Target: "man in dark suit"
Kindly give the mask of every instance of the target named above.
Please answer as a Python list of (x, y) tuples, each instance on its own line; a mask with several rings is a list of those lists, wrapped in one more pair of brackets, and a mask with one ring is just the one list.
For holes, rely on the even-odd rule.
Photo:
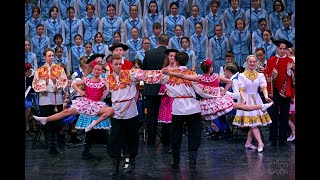
[[(157, 127), (157, 123), (160, 101), (161, 97), (162, 96), (158, 95), (160, 87), (160, 84), (145, 84), (144, 87), (144, 95), (146, 98), (147, 110), (147, 114), (148, 144), (153, 145), (155, 144)], [(166, 57), (165, 49), (166, 50), (166, 46), (168, 43), (169, 39), (167, 35), (163, 34), (161, 34), (158, 38), (158, 48), (153, 49), (145, 51), (145, 57), (143, 61), (143, 65), (142, 69), (145, 70), (160, 70), (163, 68), (163, 64)]]

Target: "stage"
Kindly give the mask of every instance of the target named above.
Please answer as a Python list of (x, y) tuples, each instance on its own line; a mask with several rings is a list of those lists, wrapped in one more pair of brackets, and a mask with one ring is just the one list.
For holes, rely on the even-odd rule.
[[(198, 174), (191, 174), (189, 171), (187, 145), (187, 136), (183, 137), (181, 152), (180, 172), (174, 170), (169, 166), (172, 162), (172, 154), (168, 154), (164, 153), (162, 145), (158, 140), (155, 146), (148, 146), (143, 140), (143, 135), (140, 136), (139, 153), (136, 159), (136, 168), (135, 173), (129, 175), (121, 173), (119, 177), (114, 177), (108, 176), (112, 169), (112, 162), (106, 151), (106, 145), (100, 144), (93, 145), (91, 152), (95, 154), (97, 158), (90, 160), (82, 160), (81, 154), (83, 150), (84, 146), (80, 144), (73, 147), (66, 146), (62, 154), (52, 155), (48, 154), (44, 142), (43, 134), (39, 141), (32, 146), (32, 142), (28, 140), (33, 136), (26, 136), (25, 149), (25, 180), (46, 179), (84, 180), (91, 179), (160, 179), (166, 180), (179, 179), (251, 179), (295, 179), (295, 144), (293, 143), (289, 146), (272, 146), (264, 148), (264, 152), (260, 153), (255, 150), (245, 149), (246, 132), (239, 131), (237, 138), (231, 138), (215, 140), (204, 132), (198, 153), (197, 164)], [(268, 127), (261, 127), (264, 138), (264, 143), (268, 144)], [(84, 136), (83, 132), (80, 132), (79, 138)], [(121, 165), (125, 162), (121, 160)]]

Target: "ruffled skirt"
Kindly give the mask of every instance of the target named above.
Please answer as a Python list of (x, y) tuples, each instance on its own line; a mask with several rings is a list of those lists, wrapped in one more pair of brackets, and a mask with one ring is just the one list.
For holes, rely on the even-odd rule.
[[(249, 111), (237, 110), (236, 114), (233, 121), (233, 125), (235, 125), (241, 127), (250, 127), (261, 126), (265, 126), (271, 123), (272, 123), (271, 119), (268, 113), (267, 112), (263, 112), (259, 109), (257, 110)], [(256, 94), (245, 94), (246, 104), (256, 105), (259, 104), (263, 104), (262, 100), (259, 94), (258, 93)]]
[(79, 114), (89, 115), (93, 116), (97, 115), (100, 109), (106, 106), (107, 106), (105, 102), (99, 101), (93, 101), (84, 97), (79, 97), (74, 100), (72, 100), (72, 107), (74, 107)]
[(161, 99), (159, 110), (158, 117), (158, 122), (161, 123), (171, 123), (172, 121), (172, 105), (174, 98), (170, 97), (167, 95), (163, 95)]
[(201, 113), (202, 117), (206, 120), (211, 120), (216, 119), (216, 118), (226, 114), (232, 110), (233, 108), (233, 97), (228, 95), (227, 95), (220, 97), (216, 97), (208, 99), (204, 99), (200, 100)]
[[(84, 129), (88, 126), (90, 125), (93, 120), (97, 120), (100, 116), (93, 116), (80, 114), (80, 115), (77, 121), (76, 125), (76, 129)], [(93, 129), (108, 129), (108, 131), (111, 127), (110, 121), (108, 117), (107, 119), (105, 119), (95, 126), (94, 125)]]

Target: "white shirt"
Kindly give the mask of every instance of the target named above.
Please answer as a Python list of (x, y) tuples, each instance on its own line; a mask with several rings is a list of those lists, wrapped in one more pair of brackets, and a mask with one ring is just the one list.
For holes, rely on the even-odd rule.
[[(184, 83), (186, 80), (178, 85), (176, 81), (180, 81), (180, 78), (176, 78), (176, 80), (172, 82), (172, 77), (168, 76), (169, 75), (162, 74), (162, 70), (149, 70), (146, 74), (144, 81), (149, 84), (165, 84), (167, 91), (168, 96), (172, 97), (174, 98), (172, 106), (172, 114), (175, 115), (189, 115), (202, 112), (201, 111), (201, 110), (199, 102), (196, 98), (196, 93), (205, 98), (211, 98), (214, 96), (207, 94), (203, 93), (201, 88), (197, 85), (197, 82), (191, 82), (190, 84), (186, 83)], [(186, 66), (180, 66), (179, 68), (181, 73), (184, 70), (188, 70)], [(187, 98), (178, 98), (180, 97), (189, 97)]]
[(114, 113), (113, 117), (117, 119), (129, 119), (134, 117), (138, 115), (137, 104), (134, 97), (136, 96), (137, 90), (136, 88), (139, 83), (141, 78), (136, 77), (142, 74), (136, 73), (131, 72), (133, 71), (127, 70), (123, 70), (119, 73), (129, 73), (131, 77), (129, 77), (132, 81), (132, 82), (126, 85), (121, 86), (119, 78), (119, 77), (120, 76), (115, 73), (108, 75), (108, 77), (114, 76), (115, 80), (115, 82), (112, 81), (112, 78), (108, 78), (107, 85), (108, 90), (107, 91), (111, 93), (112, 108), (114, 108)]

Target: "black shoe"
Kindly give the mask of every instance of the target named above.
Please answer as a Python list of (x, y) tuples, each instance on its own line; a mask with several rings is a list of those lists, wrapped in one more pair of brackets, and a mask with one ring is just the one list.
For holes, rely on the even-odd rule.
[(286, 141), (279, 141), (279, 146), (291, 146), (291, 144)]
[(113, 165), (112, 172), (109, 174), (112, 176), (118, 176), (119, 174), (119, 168), (120, 160), (113, 159), (113, 161), (112, 159)]
[(129, 163), (129, 164), (128, 168), (124, 169), (123, 173), (133, 173), (135, 169), (135, 164)]
[(149, 146), (154, 147), (155, 145), (155, 141), (148, 141), (147, 144)]
[(164, 148), (164, 152), (167, 154), (171, 154), (172, 152), (172, 151), (171, 147), (165, 146)]
[(181, 169), (180, 168), (180, 166), (178, 164), (174, 163), (170, 166), (175, 170)]
[(190, 173), (197, 173), (197, 170), (195, 166), (189, 166), (190, 170)]
[(47, 151), (48, 154), (54, 154), (54, 152), (52, 148), (48, 148)]
[(277, 146), (277, 141), (271, 141), (264, 146), (266, 147), (275, 146), (273, 147)]
[(47, 152), (50, 154), (60, 154), (61, 152), (58, 147), (50, 147), (52, 148), (48, 148)]
[(95, 155), (89, 152), (87, 153), (82, 153), (82, 159), (85, 160), (94, 159), (95, 157)]
[(215, 133), (212, 137), (213, 139), (214, 140), (221, 140), (222, 138), (222, 136), (220, 132)]
[(81, 143), (82, 141), (82, 140), (77, 138), (73, 139), (73, 138), (69, 140), (68, 143), (77, 144)]
[(57, 154), (61, 154), (62, 152), (58, 147), (54, 147), (53, 150), (54, 153)]

